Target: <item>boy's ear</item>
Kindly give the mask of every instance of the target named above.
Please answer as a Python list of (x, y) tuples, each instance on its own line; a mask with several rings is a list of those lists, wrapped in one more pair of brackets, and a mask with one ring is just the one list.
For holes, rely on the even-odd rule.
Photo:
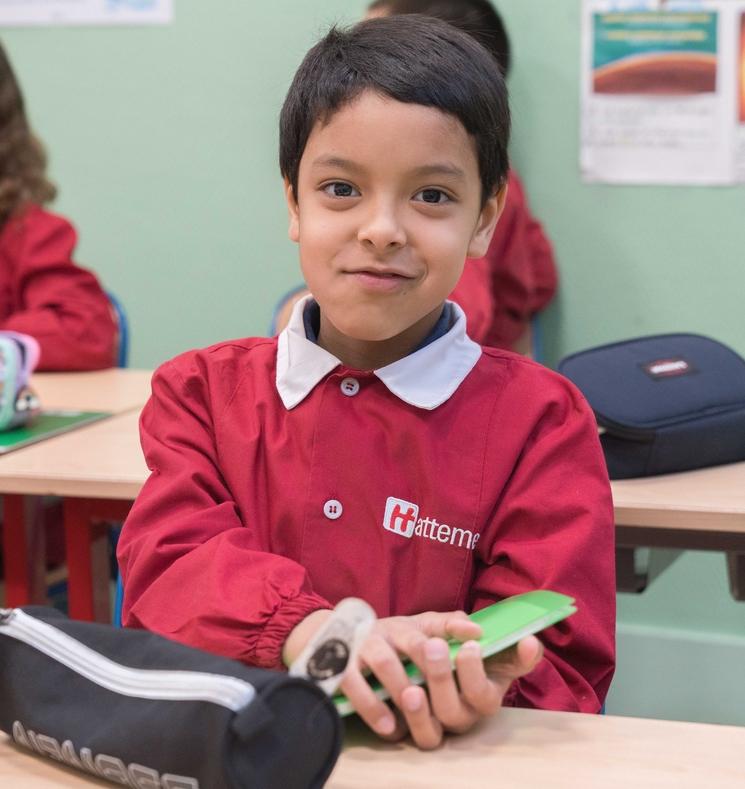
[(498, 191), (487, 200), (482, 209), (467, 252), (467, 258), (480, 258), (486, 254), (497, 223), (503, 211), (507, 194), (507, 183), (505, 182)]
[(284, 182), (285, 197), (287, 202), (289, 217), (289, 222), (288, 235), (291, 240), (297, 243), (299, 240), (299, 209), (292, 184), (285, 177)]

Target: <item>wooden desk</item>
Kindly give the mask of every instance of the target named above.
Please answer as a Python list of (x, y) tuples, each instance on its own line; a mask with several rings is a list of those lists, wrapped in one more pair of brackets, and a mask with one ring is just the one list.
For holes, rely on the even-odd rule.
[(614, 481), (612, 485), (617, 535), (617, 564), (620, 586), (625, 591), (643, 591), (650, 579), (634, 571), (634, 549), (640, 547), (660, 547), (673, 549), (718, 551), (727, 553), (731, 594), (738, 600), (745, 600), (745, 462), (687, 472), (636, 479)]
[(4, 555), (10, 558), (5, 567), (6, 604), (23, 605), (43, 594), (43, 541), (36, 540), (29, 511), (35, 504), (27, 495), (50, 495), (126, 499), (134, 498), (139, 485), (127, 485), (126, 474), (120, 472), (133, 466), (140, 485), (144, 474), (144, 467), (137, 440), (137, 414), (149, 396), (152, 372), (147, 370), (111, 369), (102, 371), (78, 373), (39, 373), (32, 376), (32, 385), (38, 393), (44, 407), (52, 409), (99, 410), (125, 416), (123, 423), (115, 417), (18, 450), (0, 458), (0, 494), (4, 494)]
[[(741, 789), (745, 784), (745, 728), (529, 710), (504, 710), (501, 715), (465, 736), (450, 739), (436, 752), (420, 752), (409, 744), (386, 745), (358, 729), (347, 736), (347, 744), (328, 783), (329, 789), (377, 789), (386, 785), (398, 789), (472, 789), (476, 787), (497, 787), (501, 789), (595, 789), (627, 789), (632, 786), (646, 789)], [(102, 786), (97, 780), (47, 762), (0, 739), (0, 785), (19, 789), (47, 789), (51, 787)]]
[(116, 414), (141, 408), (149, 397), (152, 371), (148, 370), (122, 369), (116, 368), (100, 371), (72, 373), (37, 373), (32, 376), (31, 385), (39, 395), (43, 407), (50, 409), (66, 409), (86, 411), (108, 411)]
[[(63, 514), (68, 575), (68, 599), (70, 615), (74, 618), (110, 621), (108, 591), (109, 560), (108, 528), (98, 524), (102, 521), (122, 522), (149, 473), (140, 448), (138, 428), (139, 410), (132, 410), (10, 454), (0, 462), (0, 493), (63, 496)], [(29, 568), (19, 582), (11, 573), (7, 585), (7, 599), (10, 606), (24, 604), (29, 598), (33, 574)], [(11, 555), (28, 555), (33, 552), (16, 547)]]
[(138, 428), (139, 410), (131, 410), (33, 445), (0, 458), (0, 493), (47, 495), (84, 498), (134, 500), (148, 474), (140, 446)]

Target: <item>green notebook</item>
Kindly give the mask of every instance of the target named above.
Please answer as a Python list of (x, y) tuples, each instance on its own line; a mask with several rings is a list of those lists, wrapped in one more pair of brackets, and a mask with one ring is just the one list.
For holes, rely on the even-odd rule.
[[(522, 639), (560, 621), (576, 612), (573, 599), (565, 595), (546, 590), (525, 593), (508, 598), (471, 614), (469, 618), (482, 626), (483, 634), (479, 641), (484, 659), (512, 646)], [(340, 715), (345, 716), (352, 714), (354, 709), (344, 695), (336, 695), (333, 700)], [(405, 662), (406, 673), (414, 684), (422, 684), (424, 679), (417, 668), (413, 663)], [(378, 683), (373, 681), (372, 686), (380, 699), (388, 699), (389, 693)], [(450, 657), (453, 662), (461, 644), (456, 641), (450, 641)]]
[(3, 432), (0, 432), (0, 454), (4, 454), (12, 451), (83, 426), (110, 416), (110, 412), (86, 412), (63, 410), (55, 411), (49, 410), (44, 412), (30, 425)]

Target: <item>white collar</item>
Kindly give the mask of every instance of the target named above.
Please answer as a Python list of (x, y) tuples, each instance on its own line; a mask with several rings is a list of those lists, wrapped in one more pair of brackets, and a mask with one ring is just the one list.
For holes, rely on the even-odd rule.
[[(395, 362), (373, 372), (393, 394), (408, 404), (422, 409), (433, 410), (448, 400), (477, 363), (481, 355), (481, 348), (466, 335), (466, 316), (459, 306), (450, 302), (455, 320), (448, 332), (419, 350)], [(340, 360), (306, 337), (302, 312), (313, 296), (308, 296), (295, 303), (288, 325), (278, 337), (276, 386), (283, 403), (288, 410), (298, 405), (325, 376), (341, 364)]]

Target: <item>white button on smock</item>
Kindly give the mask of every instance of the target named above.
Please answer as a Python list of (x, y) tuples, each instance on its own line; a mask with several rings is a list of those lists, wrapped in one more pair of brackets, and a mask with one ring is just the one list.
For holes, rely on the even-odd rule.
[(341, 517), (343, 510), (343, 505), (337, 500), (333, 499), (325, 502), (323, 510), (326, 517), (331, 520), (335, 520)]
[(350, 397), (354, 396), (360, 391), (360, 385), (357, 379), (350, 377), (346, 377), (341, 382), (340, 387), (343, 394)]

